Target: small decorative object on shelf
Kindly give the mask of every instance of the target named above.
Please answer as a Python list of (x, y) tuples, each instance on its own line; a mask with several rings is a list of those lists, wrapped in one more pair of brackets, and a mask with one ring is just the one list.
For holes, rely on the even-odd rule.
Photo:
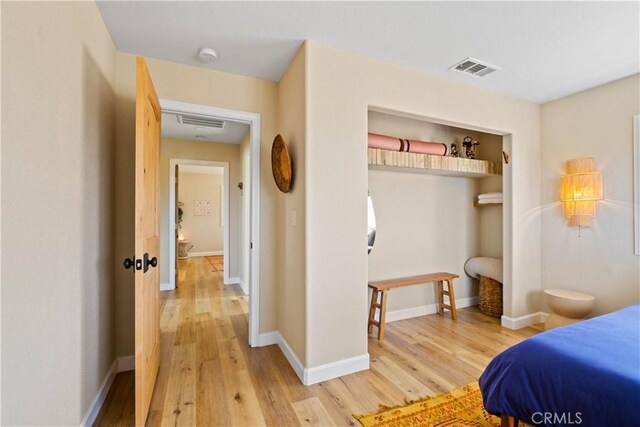
[(480, 143), (469, 136), (466, 136), (463, 140), (462, 144), (465, 149), (465, 154), (467, 158), (471, 159), (475, 159), (475, 149), (479, 144)]
[(451, 143), (451, 149), (450, 156), (456, 158), (460, 157), (460, 154), (457, 147), (456, 143)]

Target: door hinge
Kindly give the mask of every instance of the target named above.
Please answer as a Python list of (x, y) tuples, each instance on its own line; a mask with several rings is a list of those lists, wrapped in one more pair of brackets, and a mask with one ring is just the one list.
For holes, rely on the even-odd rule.
[(250, 249), (253, 249), (253, 242), (250, 242)]

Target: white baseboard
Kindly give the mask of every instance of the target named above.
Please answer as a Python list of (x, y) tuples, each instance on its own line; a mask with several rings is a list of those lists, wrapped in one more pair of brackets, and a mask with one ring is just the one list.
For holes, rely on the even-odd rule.
[(259, 335), (258, 340), (258, 347), (268, 346), (269, 345), (278, 344), (278, 343), (280, 339), (280, 335), (278, 331), (274, 331), (272, 332), (264, 333)]
[(536, 312), (524, 316), (513, 318), (503, 315), (501, 318), (501, 325), (506, 328), (514, 330), (520, 329), (534, 324), (547, 322), (546, 321), (549, 315), (550, 314), (543, 312)]
[(240, 285), (241, 288), (245, 295), (248, 295), (248, 289), (240, 277), (230, 277), (223, 283), (226, 285), (236, 285), (234, 284)]
[(135, 355), (132, 355), (128, 356), (118, 357), (116, 361), (117, 365), (117, 373), (134, 370), (135, 368)]
[(278, 340), (277, 344), (284, 355), (300, 380), (304, 385), (308, 385), (305, 382), (305, 368), (293, 351), (289, 345), (279, 332), (277, 332), (278, 336)]
[[(386, 323), (417, 317), (433, 314), (437, 313), (437, 305), (433, 303), (431, 304), (423, 305), (410, 308), (391, 311), (387, 311), (385, 318)], [(464, 308), (477, 305), (478, 303), (478, 297), (471, 297), (467, 298), (456, 299), (456, 308)]]
[(167, 291), (176, 289), (170, 284), (172, 283), (160, 283), (160, 291)]
[(278, 331), (259, 334), (258, 346), (264, 346), (277, 344), (300, 380), (305, 385), (309, 385), (339, 377), (364, 370), (369, 369), (369, 362), (370, 358), (368, 353), (358, 356), (326, 364), (311, 368), (306, 368), (295, 354), (287, 342)]
[(114, 360), (101, 385), (86, 414), (81, 423), (81, 427), (88, 426), (92, 426), (102, 407), (116, 375), (121, 372), (134, 370), (135, 366), (135, 358), (134, 354), (129, 356), (119, 357)]
[(85, 416), (80, 424), (82, 427), (87, 426), (92, 426), (96, 419), (109, 391), (117, 372), (117, 360), (114, 360), (103, 381), (95, 397), (91, 403)]
[(303, 382), (306, 386), (361, 371), (370, 369), (370, 355), (367, 353), (361, 355), (314, 367), (305, 369)]
[(240, 277), (229, 277), (224, 281), (224, 285), (239, 285), (242, 291), (245, 295), (249, 295), (249, 289), (248, 287)]
[(214, 256), (218, 255), (222, 255), (225, 253), (222, 251), (207, 251), (203, 252), (189, 252), (188, 255), (189, 258), (196, 257)]
[(249, 289), (241, 278), (238, 278), (238, 284), (245, 295), (249, 295)]

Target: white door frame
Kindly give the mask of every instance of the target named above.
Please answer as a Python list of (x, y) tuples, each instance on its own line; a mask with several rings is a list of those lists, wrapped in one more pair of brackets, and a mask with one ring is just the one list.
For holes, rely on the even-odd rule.
[(218, 167), (223, 167), (223, 178), (224, 198), (223, 205), (223, 252), (224, 256), (223, 261), (224, 265), (223, 278), (224, 285), (232, 284), (229, 277), (229, 246), (230, 238), (229, 215), (230, 196), (229, 185), (229, 162), (184, 159), (170, 158), (169, 163), (169, 236), (173, 236), (169, 241), (169, 280), (170, 286), (169, 290), (176, 288), (175, 277), (176, 274), (175, 267), (177, 249), (175, 246), (175, 228), (176, 224), (175, 211), (176, 206), (175, 181), (175, 166), (192, 165)]
[[(182, 112), (231, 120), (245, 123), (250, 125), (250, 189), (251, 194), (250, 203), (250, 224), (249, 257), (250, 271), (248, 280), (249, 296), (249, 312), (248, 333), (249, 345), (253, 347), (259, 346), (259, 333), (260, 285), (259, 281), (260, 275), (260, 185), (261, 178), (260, 153), (261, 118), (259, 113), (246, 112), (207, 106), (191, 104), (175, 101), (160, 99), (160, 104), (163, 112)], [(172, 237), (171, 241), (176, 238)]]

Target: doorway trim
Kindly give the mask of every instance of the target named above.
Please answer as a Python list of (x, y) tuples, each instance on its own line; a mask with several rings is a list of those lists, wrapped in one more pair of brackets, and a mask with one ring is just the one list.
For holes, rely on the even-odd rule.
[(175, 277), (176, 273), (175, 269), (177, 253), (177, 249), (175, 246), (175, 229), (176, 225), (175, 210), (177, 201), (175, 191), (175, 174), (171, 172), (174, 171), (176, 166), (189, 165), (193, 165), (215, 167), (220, 167), (224, 169), (223, 176), (224, 199), (223, 204), (223, 263), (223, 281), (225, 285), (234, 284), (230, 281), (229, 272), (229, 248), (230, 238), (229, 215), (230, 196), (229, 185), (229, 162), (185, 159), (169, 158), (169, 234), (170, 238), (169, 243), (169, 276), (170, 289), (176, 289)]
[(225, 119), (250, 124), (250, 189), (251, 194), (250, 201), (250, 229), (248, 246), (249, 276), (248, 280), (249, 296), (249, 305), (248, 340), (250, 346), (255, 347), (260, 346), (259, 339), (260, 328), (259, 324), (260, 314), (260, 255), (261, 251), (260, 240), (260, 205), (261, 183), (260, 151), (261, 117), (259, 113), (248, 112), (186, 103), (182, 102), (160, 99), (161, 108), (163, 112), (175, 112), (188, 113)]

